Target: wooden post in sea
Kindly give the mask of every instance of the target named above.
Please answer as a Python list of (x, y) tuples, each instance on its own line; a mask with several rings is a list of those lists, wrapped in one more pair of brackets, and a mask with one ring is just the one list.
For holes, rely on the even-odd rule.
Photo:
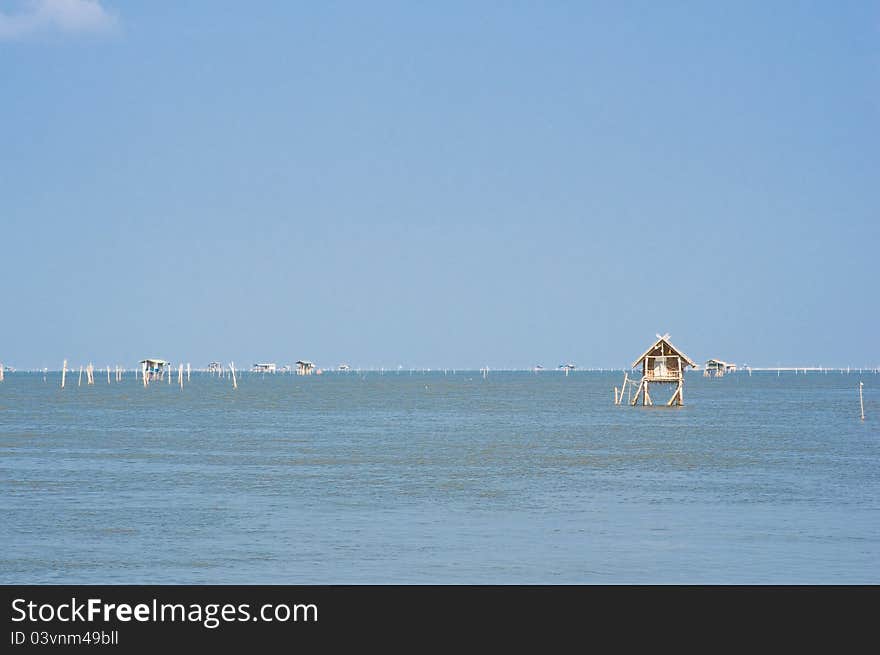
[(146, 362), (142, 362), (142, 368), (141, 372), (143, 381), (143, 386), (146, 388), (149, 382), (147, 373), (146, 368)]
[(62, 375), (61, 388), (63, 389), (65, 385), (66, 374), (67, 370), (67, 359), (63, 360)]
[(178, 375), (178, 382), (181, 389), (183, 388), (183, 364), (179, 364)]
[(79, 386), (81, 386), (81, 384), (83, 369), (82, 365), (81, 365), (79, 370), (78, 385)]
[(111, 382), (110, 375), (110, 368), (108, 364), (107, 367), (107, 380), (108, 386)]
[(230, 362), (230, 371), (232, 376), (233, 382), (233, 388), (237, 390), (237, 383), (236, 379), (234, 366), (234, 362)]
[(859, 384), (860, 407), (861, 409), (861, 420), (865, 420), (864, 410), (863, 397), (863, 392), (862, 390), (863, 386), (863, 382), (860, 381)]
[(628, 372), (625, 371), (625, 375), (623, 383), (618, 394), (616, 386), (615, 389), (615, 405), (619, 405), (621, 404), (624, 393), (627, 388), (628, 378)]
[(191, 381), (190, 380), (190, 376), (191, 368), (190, 363), (187, 363), (186, 367), (187, 377), (187, 382)]
[(3, 364), (0, 361), (0, 382), (3, 382), (4, 378)]

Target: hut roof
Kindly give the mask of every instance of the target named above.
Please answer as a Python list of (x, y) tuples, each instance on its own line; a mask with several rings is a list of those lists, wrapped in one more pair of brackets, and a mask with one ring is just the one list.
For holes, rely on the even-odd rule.
[(652, 351), (661, 346), (661, 344), (665, 344), (672, 353), (678, 356), (690, 366), (696, 368), (697, 364), (671, 343), (669, 339), (669, 334), (665, 334), (662, 336), (657, 335), (658, 339), (636, 360), (632, 364), (631, 368), (636, 368), (645, 358), (649, 356)]
[(716, 364), (726, 366), (728, 365), (728, 362), (718, 359), (715, 358), (707, 360), (706, 364)]
[(314, 366), (313, 362), (305, 360), (300, 360), (296, 362), (296, 364), (306, 366)]
[(147, 364), (166, 365), (171, 363), (164, 360), (152, 358), (148, 358), (140, 361), (139, 363), (143, 364)]

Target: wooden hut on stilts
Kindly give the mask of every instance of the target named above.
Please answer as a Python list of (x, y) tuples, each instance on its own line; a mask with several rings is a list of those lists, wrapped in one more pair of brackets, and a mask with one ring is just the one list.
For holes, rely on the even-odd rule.
[(637, 391), (631, 402), (633, 406), (638, 404), (640, 397), (643, 405), (654, 405), (650, 392), (650, 386), (657, 384), (672, 384), (676, 385), (672, 396), (666, 406), (683, 406), (683, 393), (684, 371), (688, 366), (696, 368), (696, 364), (686, 355), (672, 344), (669, 339), (669, 333), (662, 336), (657, 335), (658, 340), (653, 344), (633, 363), (631, 368), (635, 369), (641, 365), (642, 369), (642, 377), (638, 384)]
[(719, 359), (711, 359), (706, 362), (704, 369), (704, 377), (723, 377), (728, 372), (736, 371), (736, 365)]
[(164, 379), (166, 371), (170, 377), (170, 369), (171, 363), (164, 360), (152, 358), (148, 358), (140, 361), (141, 367), (145, 380), (151, 381)]

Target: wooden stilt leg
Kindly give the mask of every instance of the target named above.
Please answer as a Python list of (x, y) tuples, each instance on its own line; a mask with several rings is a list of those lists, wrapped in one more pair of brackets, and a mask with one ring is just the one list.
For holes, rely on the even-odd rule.
[(638, 404), (640, 394), (642, 393), (644, 384), (644, 380), (641, 380), (636, 392), (635, 397), (632, 398), (631, 405), (634, 406)]

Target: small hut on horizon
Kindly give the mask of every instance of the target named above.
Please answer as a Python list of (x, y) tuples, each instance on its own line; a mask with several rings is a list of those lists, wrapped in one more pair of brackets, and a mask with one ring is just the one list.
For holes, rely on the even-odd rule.
[(636, 393), (631, 402), (633, 406), (637, 404), (641, 395), (643, 405), (654, 405), (648, 389), (651, 384), (675, 384), (676, 386), (672, 396), (666, 406), (683, 405), (683, 391), (684, 371), (688, 365), (696, 369), (696, 364), (686, 355), (672, 344), (669, 339), (669, 333), (662, 336), (657, 335), (658, 339), (637, 359), (633, 363), (631, 368), (636, 369), (640, 364), (642, 368), (642, 377), (639, 383)]
[(725, 373), (736, 371), (736, 365), (719, 359), (709, 359), (706, 363), (704, 369), (704, 377), (722, 377)]
[(219, 362), (213, 361), (208, 364), (207, 371), (210, 373), (221, 373), (223, 370), (223, 365)]
[(276, 373), (277, 368), (275, 363), (255, 363), (252, 368), (252, 372), (261, 373)]
[(301, 360), (296, 362), (296, 375), (310, 375), (314, 372), (315, 368), (315, 364), (313, 362), (305, 360)]
[(139, 362), (143, 373), (144, 379), (149, 380), (158, 380), (163, 379), (166, 370), (170, 370), (171, 363), (164, 360), (152, 358), (147, 358)]

